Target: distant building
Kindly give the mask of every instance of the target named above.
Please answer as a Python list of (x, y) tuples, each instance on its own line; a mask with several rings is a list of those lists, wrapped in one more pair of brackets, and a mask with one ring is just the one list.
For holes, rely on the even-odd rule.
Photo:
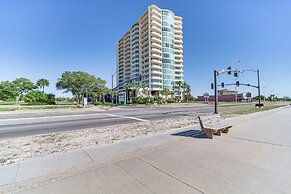
[(224, 89), (222, 90), (218, 90), (218, 94), (221, 95), (225, 95), (236, 94), (239, 92), (230, 90)]
[[(221, 102), (234, 102), (236, 101), (235, 99), (237, 98), (237, 102), (250, 102), (252, 98), (252, 96), (250, 92), (238, 93), (235, 91), (228, 90), (224, 89), (225, 90), (218, 90), (218, 101)], [(213, 96), (215, 95), (202, 95), (204, 96), (199, 96), (197, 97), (198, 101), (210, 102), (214, 102), (215, 97)]]
[(182, 17), (175, 15), (171, 10), (161, 9), (154, 5), (151, 5), (129, 29), (116, 44), (117, 55), (117, 61), (116, 66), (117, 72), (116, 76), (117, 80), (117, 90), (120, 93), (125, 91), (124, 84), (136, 83), (140, 85), (143, 84), (148, 88), (149, 95), (159, 95), (163, 89), (168, 89), (171, 91), (178, 89), (177, 82), (183, 81), (183, 46), (182, 23)]

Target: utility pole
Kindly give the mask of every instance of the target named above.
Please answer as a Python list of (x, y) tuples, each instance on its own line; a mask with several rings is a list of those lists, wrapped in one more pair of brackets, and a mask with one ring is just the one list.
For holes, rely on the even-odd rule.
[(214, 96), (215, 100), (214, 98), (215, 104), (215, 109), (214, 114), (218, 114), (217, 108), (218, 106), (218, 99), (217, 84), (217, 72), (218, 71), (214, 70), (214, 92), (215, 98)]

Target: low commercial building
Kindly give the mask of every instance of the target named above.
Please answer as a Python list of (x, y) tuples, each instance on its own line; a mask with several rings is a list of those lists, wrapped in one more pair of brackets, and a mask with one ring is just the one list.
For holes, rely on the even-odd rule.
[[(252, 98), (252, 94), (249, 92), (247, 92), (239, 93), (235, 91), (225, 90), (219, 90), (218, 93), (218, 101), (221, 102), (250, 102)], [(197, 97), (198, 101), (210, 102), (214, 102), (215, 98), (215, 96), (213, 95), (202, 95), (204, 96), (199, 96)]]

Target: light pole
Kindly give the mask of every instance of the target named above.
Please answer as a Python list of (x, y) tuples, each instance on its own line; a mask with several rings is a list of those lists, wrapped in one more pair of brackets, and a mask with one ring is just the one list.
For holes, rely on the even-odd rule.
[(112, 89), (111, 100), (112, 108), (114, 104), (114, 98), (113, 100), (114, 96), (113, 94), (114, 86), (114, 76), (117, 72), (116, 70), (112, 75)]

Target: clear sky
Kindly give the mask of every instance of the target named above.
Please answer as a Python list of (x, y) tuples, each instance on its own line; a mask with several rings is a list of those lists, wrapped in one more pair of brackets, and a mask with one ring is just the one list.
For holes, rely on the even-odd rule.
[[(213, 79), (213, 70), (226, 68), (230, 65), (235, 68), (248, 69), (261, 69), (262, 94), (274, 93), (279, 96), (291, 96), (291, 1), (277, 0), (246, 0), (242, 1), (224, 0), (162, 0), (158, 1), (144, 0), (84, 0), (0, 0), (0, 80), (12, 80), (18, 77), (26, 77), (34, 81), (40, 78), (48, 78), (52, 84), (46, 91), (56, 93), (58, 97), (63, 93), (55, 90), (55, 83), (65, 70), (85, 71), (107, 80), (110, 87), (111, 75), (115, 70), (116, 57), (115, 44), (120, 38), (147, 8), (150, 5), (154, 4), (161, 8), (172, 10), (175, 14), (183, 17), (184, 54), (184, 80), (191, 85), (193, 95), (199, 95), (208, 92), (212, 93), (210, 85)], [(239, 80), (243, 82), (256, 83), (255, 73), (240, 75)], [(219, 82), (229, 83), (234, 81), (233, 77), (226, 75), (219, 77)], [(247, 87), (239, 87), (239, 91), (256, 91)]]

